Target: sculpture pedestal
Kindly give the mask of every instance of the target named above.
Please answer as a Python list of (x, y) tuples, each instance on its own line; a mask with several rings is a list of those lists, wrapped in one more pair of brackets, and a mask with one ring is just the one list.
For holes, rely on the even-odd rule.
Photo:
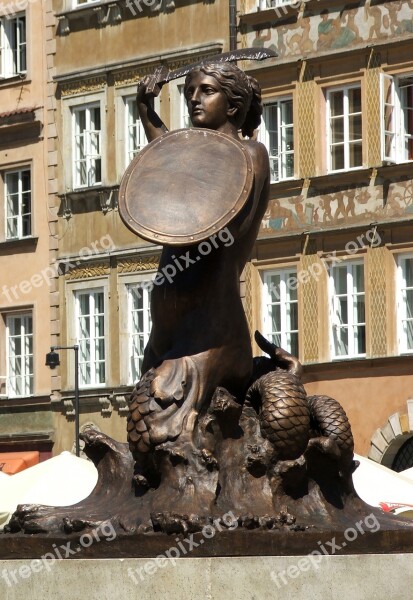
[(102, 600), (118, 600), (126, 598), (160, 600), (239, 600), (269, 600), (277, 598), (288, 600), (383, 600), (391, 599), (410, 600), (412, 596), (413, 574), (413, 554), (355, 554), (339, 556), (317, 556), (317, 561), (301, 556), (230, 557), (165, 559), (88, 559), (50, 561), (46, 567), (41, 561), (21, 560), (0, 560), (0, 597), (4, 600), (78, 600), (83, 597)]

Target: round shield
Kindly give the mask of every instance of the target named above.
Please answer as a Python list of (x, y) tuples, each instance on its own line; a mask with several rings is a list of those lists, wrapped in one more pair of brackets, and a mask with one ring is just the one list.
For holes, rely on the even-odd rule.
[(227, 225), (241, 210), (248, 198), (252, 187), (253, 173), (251, 156), (239, 141), (223, 133), (201, 128), (176, 130), (159, 137), (146, 146), (133, 160), (124, 174), (119, 190), (119, 213), (126, 226), (140, 236), (152, 242), (170, 245), (181, 245), (192, 244), (207, 238)]

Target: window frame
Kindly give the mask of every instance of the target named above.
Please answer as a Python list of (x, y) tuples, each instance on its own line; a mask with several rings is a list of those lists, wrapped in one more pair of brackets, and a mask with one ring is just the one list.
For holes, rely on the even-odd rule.
[[(293, 265), (277, 268), (266, 269), (261, 272), (262, 287), (261, 310), (262, 317), (261, 321), (262, 325), (262, 333), (266, 339), (268, 339), (285, 350), (298, 357), (300, 350), (299, 304), (298, 286), (299, 288), (298, 271), (297, 266)], [(278, 304), (280, 308), (280, 332), (273, 332), (270, 324), (271, 320), (271, 315), (268, 306)], [(269, 279), (275, 275), (280, 275), (280, 288), (279, 299), (273, 302), (269, 288)], [(287, 327), (288, 319), (288, 307), (293, 304), (296, 305), (296, 329)], [(292, 276), (295, 281), (295, 298), (291, 299), (289, 295), (290, 291), (287, 284)], [(295, 352), (287, 337), (292, 334), (296, 334), (297, 344), (297, 352)], [(279, 334), (279, 342), (273, 338)]]
[(74, 170), (74, 149), (73, 142), (74, 138), (73, 121), (73, 110), (81, 107), (85, 105), (100, 104), (101, 136), (101, 169), (102, 183), (92, 187), (91, 189), (105, 186), (107, 169), (106, 168), (107, 142), (106, 127), (107, 119), (105, 107), (106, 105), (106, 86), (102, 86), (102, 88), (95, 92), (84, 94), (85, 93), (63, 97), (61, 106), (62, 110), (62, 153), (61, 160), (63, 177), (61, 179), (62, 183), (58, 193), (64, 194), (69, 192), (89, 189), (86, 187), (75, 187)]
[(184, 90), (185, 84), (180, 82), (177, 86), (179, 97), (179, 129), (188, 128), (192, 127), (192, 123), (189, 114), (188, 106), (187, 101), (184, 94)]
[[(110, 384), (110, 346), (109, 311), (110, 307), (109, 298), (109, 275), (87, 279), (68, 281), (65, 285), (66, 307), (67, 337), (67, 345), (73, 346), (78, 343), (78, 333), (76, 317), (76, 308), (75, 295), (82, 292), (103, 291), (104, 297), (104, 333), (105, 348), (104, 352), (105, 370), (105, 383), (97, 385), (84, 385), (80, 383), (81, 389), (87, 389), (104, 387)], [(69, 360), (67, 363), (67, 376), (66, 383), (67, 389), (73, 389), (75, 376), (74, 369), (74, 362)], [(81, 357), (79, 348), (79, 362)]]
[[(12, 78), (21, 75), (26, 75), (27, 71), (28, 56), (27, 51), (27, 15), (25, 10), (10, 17), (9, 15), (0, 17), (0, 80)], [(12, 29), (14, 23), (17, 23), (24, 18), (24, 41), (22, 42), (16, 39), (16, 48), (13, 47), (11, 40), (13, 36)], [(24, 69), (20, 63), (21, 59), (20, 56), (21, 52), (23, 55)], [(19, 50), (19, 45), (24, 47), (23, 51)], [(19, 28), (17, 27), (16, 31), (19, 36)]]
[[(291, 180), (295, 178), (294, 117), (294, 105), (293, 94), (269, 99), (263, 102), (263, 113), (261, 119), (261, 123), (258, 134), (258, 140), (264, 144), (268, 151), (270, 162), (270, 183), (277, 183), (283, 181)], [(277, 154), (272, 155), (270, 140), (271, 133), (267, 125), (267, 122), (265, 117), (267, 112), (271, 107), (276, 107), (278, 127), (277, 127)], [(291, 101), (291, 109), (292, 119), (291, 123), (285, 123), (282, 114), (282, 105)], [(292, 129), (292, 134), (293, 146), (292, 150), (288, 150), (284, 132), (288, 129)], [(287, 165), (287, 157), (292, 156), (293, 163), (291, 176), (286, 175)], [(278, 178), (273, 178), (273, 174), (272, 161), (277, 161)], [(281, 144), (281, 151), (278, 152), (279, 145)]]
[[(27, 310), (16, 312), (9, 312), (4, 315), (5, 325), (6, 349), (5, 355), (6, 359), (6, 392), (5, 397), (10, 398), (21, 398), (34, 396), (34, 387), (35, 383), (34, 368), (34, 325), (33, 310)], [(10, 380), (12, 377), (10, 373), (10, 361), (11, 357), (10, 346), (10, 321), (17, 318), (24, 319), (31, 319), (31, 331), (32, 332), (14, 337), (26, 337), (31, 338), (32, 342), (31, 343), (32, 352), (26, 353), (24, 351), (25, 344), (21, 341), (21, 354), (13, 356), (20, 356), (22, 361), (22, 372), (21, 379), (29, 379), (28, 383), (29, 391), (27, 391), (27, 381), (24, 385), (25, 389), (21, 394), (11, 392), (11, 385)], [(32, 359), (32, 372), (26, 372), (26, 358), (28, 357)], [(13, 377), (16, 379), (18, 378), (15, 374)]]
[(401, 254), (397, 256), (397, 273), (396, 277), (397, 289), (397, 309), (396, 313), (397, 321), (397, 342), (399, 354), (413, 354), (413, 347), (409, 350), (407, 342), (407, 332), (405, 331), (404, 322), (408, 320), (413, 322), (413, 317), (407, 317), (407, 302), (404, 298), (404, 292), (408, 290), (413, 290), (413, 286), (406, 286), (406, 278), (403, 272), (402, 262), (409, 260), (413, 260), (413, 253), (407, 253), (405, 254)]
[[(74, 314), (75, 320), (76, 342), (79, 347), (79, 387), (84, 388), (92, 388), (105, 386), (107, 379), (106, 358), (107, 354), (106, 333), (106, 321), (105, 316), (106, 310), (104, 287), (99, 288), (78, 290), (74, 291), (74, 301), (75, 309)], [(89, 329), (90, 333), (89, 338), (81, 338), (80, 325), (80, 320), (81, 316), (80, 309), (80, 295), (89, 295), (89, 305), (92, 306), (89, 310)], [(91, 335), (96, 328), (93, 317), (96, 317), (96, 312), (92, 313), (92, 309), (95, 305), (95, 295), (101, 294), (103, 302), (103, 312), (97, 314), (102, 318), (103, 328), (103, 336)], [(89, 339), (89, 355), (90, 357), (88, 361), (82, 361), (82, 339)], [(96, 359), (96, 341), (103, 338), (104, 349), (103, 354), (103, 359)], [(86, 383), (82, 378), (82, 364), (88, 364), (90, 371), (90, 382)], [(97, 366), (103, 362), (104, 370), (104, 376), (103, 381), (99, 381)]]
[[(133, 386), (140, 378), (142, 374), (141, 369), (144, 354), (135, 354), (134, 350), (135, 346), (133, 337), (142, 336), (144, 349), (149, 341), (152, 325), (152, 321), (150, 311), (150, 295), (151, 293), (150, 286), (142, 284), (151, 282), (151, 278), (145, 281), (126, 284), (128, 297), (128, 309), (129, 321), (128, 325), (129, 337), (129, 358), (130, 356), (129, 366), (128, 383)], [(134, 310), (133, 305), (132, 290), (137, 288), (143, 299), (143, 305), (142, 309), (143, 317), (143, 331), (133, 331), (133, 314)], [(132, 360), (137, 361), (138, 366), (135, 366), (136, 374), (133, 373)]]
[[(33, 189), (32, 170), (31, 165), (22, 165), (22, 166), (6, 169), (2, 169), (3, 192), (4, 202), (4, 240), (9, 241), (29, 238), (33, 236)], [(11, 217), (9, 217), (8, 210), (8, 190), (7, 177), (15, 174), (19, 174), (18, 181), (18, 214)], [(14, 219), (17, 218), (17, 236), (8, 236), (8, 223), (10, 219)], [(22, 173), (29, 172), (30, 184), (30, 190), (22, 190)], [(30, 211), (23, 214), (23, 201), (22, 197), (25, 192), (29, 192), (29, 197)], [(24, 217), (29, 215), (30, 229), (29, 233), (23, 236), (23, 221)]]
[[(326, 126), (327, 148), (327, 173), (337, 173), (358, 170), (363, 168), (363, 93), (361, 82), (349, 84), (348, 85), (336, 86), (326, 89)], [(335, 117), (331, 117), (331, 95), (339, 91), (343, 92), (343, 115), (337, 115), (343, 117), (343, 142), (332, 142), (332, 136), (331, 119)], [(361, 117), (361, 137), (355, 140), (349, 140), (349, 116), (359, 114)], [(349, 112), (349, 106), (348, 92), (353, 89), (360, 89), (360, 112), (352, 113)], [(333, 169), (333, 165), (332, 146), (343, 146), (344, 152), (344, 164), (343, 168), (337, 169)], [(360, 142), (361, 146), (361, 164), (356, 166), (350, 166), (350, 144), (356, 142)]]
[[(102, 131), (102, 110), (100, 102), (92, 102), (87, 104), (72, 107), (72, 169), (73, 185), (74, 189), (90, 188), (102, 185), (103, 181)], [(92, 170), (92, 161), (100, 160), (100, 180), (91, 183), (89, 179), (89, 174)], [(86, 176), (88, 180), (86, 184), (79, 182), (78, 177), (77, 163), (80, 163), (85, 160), (86, 168)], [(77, 137), (84, 136), (86, 149), (85, 158), (78, 158), (77, 151)], [(93, 129), (87, 127), (91, 125), (91, 111), (97, 108), (99, 109), (99, 113), (100, 129)], [(83, 133), (77, 134), (77, 115), (84, 111), (85, 113), (85, 129)], [(95, 154), (91, 153), (92, 147), (91, 134), (97, 134), (99, 153)]]
[[(127, 274), (120, 275), (118, 287), (119, 309), (119, 317), (120, 321), (119, 328), (120, 343), (121, 365), (121, 385), (129, 386), (134, 385), (138, 382), (133, 376), (130, 362), (132, 355), (131, 347), (132, 343), (131, 336), (131, 325), (130, 302), (129, 289), (132, 287), (144, 287), (155, 278), (157, 272), (157, 268), (149, 268), (149, 265), (147, 270), (139, 273)], [(150, 311), (150, 302), (146, 308)], [(149, 340), (150, 328), (147, 335)], [(136, 368), (137, 373), (140, 368)], [(147, 340), (144, 345), (146, 346)]]
[[(413, 95), (413, 74), (406, 74), (394, 76), (387, 73), (380, 73), (380, 107), (381, 129), (381, 158), (383, 162), (391, 164), (413, 162), (413, 96), (411, 109), (412, 133), (408, 133), (409, 127), (405, 127), (407, 121), (406, 112), (410, 108), (407, 106), (403, 106), (402, 94), (404, 89), (411, 86)], [(406, 148), (406, 140), (410, 140), (412, 158), (408, 157), (409, 152)], [(389, 102), (386, 93), (389, 89), (391, 99)], [(402, 85), (403, 80), (407, 82), (410, 80), (411, 84)], [(390, 146), (386, 141), (390, 139)], [(391, 124), (387, 128), (387, 122)], [(390, 152), (386, 151), (390, 147)]]
[[(136, 104), (136, 96), (124, 96), (125, 129), (125, 164), (128, 165), (133, 159), (148, 143), (141, 119), (138, 116), (133, 122), (132, 119), (133, 115), (131, 110), (132, 104)], [(130, 143), (131, 137), (130, 130), (132, 127), (135, 132), (133, 137), (141, 143), (136, 143), (136, 148), (132, 148)]]
[[(365, 262), (362, 258), (361, 260), (343, 261), (336, 265), (334, 264), (329, 266), (328, 283), (329, 318), (330, 324), (330, 350), (332, 360), (341, 360), (366, 358), (367, 354), (367, 339), (366, 302), (366, 267)], [(347, 354), (337, 354), (335, 348), (334, 328), (348, 329), (348, 350)], [(363, 291), (354, 293), (349, 285), (349, 279), (354, 280), (354, 273), (349, 274), (349, 269), (359, 265), (363, 266)], [(341, 294), (335, 293), (334, 274), (336, 269), (347, 268), (346, 281), (346, 293)], [(347, 323), (344, 325), (337, 325), (335, 316), (339, 314), (337, 308), (337, 296), (347, 296)], [(353, 312), (354, 302), (349, 302), (355, 296), (364, 296), (364, 322), (359, 321), (355, 322)], [(355, 329), (360, 326), (364, 326), (364, 343), (365, 349), (364, 353), (359, 353), (355, 351), (357, 340)], [(353, 335), (349, 336), (352, 329)]]
[[(136, 102), (136, 85), (129, 85), (115, 89), (115, 103), (116, 135), (116, 157), (117, 177), (119, 181), (130, 163), (128, 156), (128, 117), (127, 102), (133, 100)], [(154, 109), (159, 115), (160, 109), (160, 96), (154, 97)], [(143, 148), (148, 143), (147, 140)]]
[[(185, 77), (181, 77), (176, 80), (169, 83), (170, 101), (170, 129), (175, 130), (185, 128), (185, 121), (183, 116), (187, 111), (187, 106), (183, 90), (184, 89)], [(192, 127), (192, 124), (189, 120), (189, 127)]]

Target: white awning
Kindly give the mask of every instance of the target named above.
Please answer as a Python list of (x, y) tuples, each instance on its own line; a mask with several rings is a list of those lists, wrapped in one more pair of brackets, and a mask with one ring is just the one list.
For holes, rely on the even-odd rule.
[[(413, 479), (405, 476), (404, 472), (398, 473), (388, 468), (362, 456), (355, 454), (354, 458), (360, 462), (360, 466), (356, 470), (353, 475), (354, 486), (359, 496), (368, 504), (388, 510), (385, 507), (393, 508), (392, 512), (399, 513), (403, 512), (403, 516), (413, 516)], [(398, 507), (391, 505), (402, 505)]]
[(85, 459), (77, 457), (69, 452), (64, 452), (59, 455), (13, 475), (0, 477), (0, 529), (7, 523), (18, 504), (42, 504), (54, 506), (65, 506), (75, 504), (90, 495), (97, 482), (97, 471), (93, 463)]

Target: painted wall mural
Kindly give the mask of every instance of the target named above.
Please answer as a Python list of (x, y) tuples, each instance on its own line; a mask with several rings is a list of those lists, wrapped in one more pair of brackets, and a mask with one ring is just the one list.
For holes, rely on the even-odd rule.
[(345, 225), (360, 224), (383, 220), (389, 220), (413, 217), (413, 178), (384, 185), (331, 190), (321, 195), (309, 187), (308, 193), (286, 198), (277, 198), (271, 200), (263, 219), (260, 232), (260, 236), (273, 235), (277, 232), (287, 234), (307, 230), (318, 230)]
[(371, 5), (371, 0), (367, 0), (364, 4), (356, 3), (348, 4), (340, 9), (330, 11), (326, 9), (317, 14), (307, 11), (304, 3), (304, 10), (299, 12), (296, 23), (276, 26), (276, 21), (271, 28), (260, 29), (256, 25), (247, 32), (247, 45), (259, 48), (265, 47), (270, 48), (278, 52), (280, 58), (285, 58), (341, 49), (352, 47), (377, 40), (384, 40), (395, 35), (413, 35), (413, 0), (401, 0)]

